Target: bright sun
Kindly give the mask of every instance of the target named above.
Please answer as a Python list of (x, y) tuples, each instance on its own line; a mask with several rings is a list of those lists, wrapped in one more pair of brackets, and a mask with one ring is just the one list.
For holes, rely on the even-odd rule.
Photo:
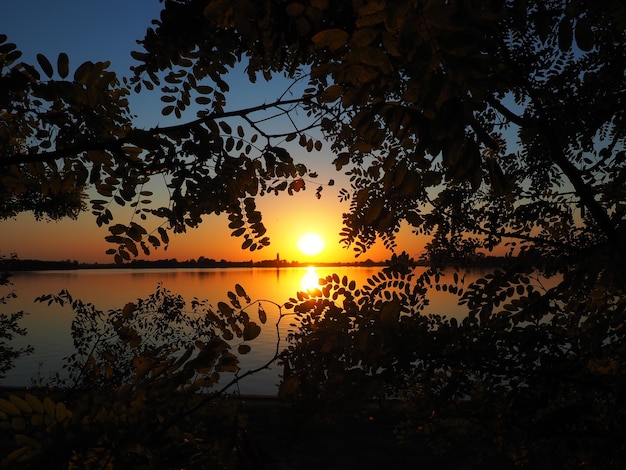
[(298, 240), (297, 245), (298, 249), (304, 254), (309, 256), (313, 256), (318, 254), (324, 249), (325, 243), (322, 237), (316, 233), (311, 232), (303, 234)]

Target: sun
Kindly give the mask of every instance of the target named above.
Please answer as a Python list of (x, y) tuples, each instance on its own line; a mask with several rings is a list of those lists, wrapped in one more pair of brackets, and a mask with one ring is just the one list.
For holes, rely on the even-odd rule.
[(309, 232), (304, 234), (298, 239), (297, 244), (298, 249), (304, 254), (308, 256), (313, 256), (317, 255), (322, 252), (325, 246), (324, 239), (318, 234), (313, 232)]

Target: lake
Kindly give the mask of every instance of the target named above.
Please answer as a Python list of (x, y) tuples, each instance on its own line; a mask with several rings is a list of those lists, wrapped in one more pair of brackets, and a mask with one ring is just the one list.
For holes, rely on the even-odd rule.
[[(265, 299), (263, 307), (267, 314), (267, 322), (260, 335), (252, 344), (252, 354), (242, 357), (242, 372), (262, 365), (273, 356), (277, 342), (275, 325), (279, 314), (278, 309), (272, 302), (282, 304), (299, 291), (315, 288), (318, 278), (336, 273), (341, 277), (346, 276), (361, 286), (372, 276), (381, 271), (383, 267), (310, 267), (275, 268), (171, 269), (167, 270), (147, 269), (92, 269), (61, 271), (16, 272), (11, 278), (12, 286), (4, 287), (2, 293), (13, 290), (18, 297), (0, 307), (6, 312), (24, 311), (28, 313), (19, 324), (28, 330), (27, 337), (18, 337), (11, 343), (17, 346), (27, 344), (34, 346), (34, 353), (16, 361), (15, 367), (0, 382), (0, 386), (29, 386), (38, 378), (45, 378), (61, 370), (63, 359), (73, 352), (70, 327), (74, 313), (69, 306), (33, 302), (36, 297), (46, 294), (56, 294), (66, 288), (75, 299), (91, 303), (103, 311), (118, 308), (154, 293), (160, 282), (169, 291), (182, 295), (188, 304), (193, 298), (206, 299), (214, 306), (220, 301), (228, 301), (227, 292), (235, 290), (235, 285), (240, 283), (253, 301)], [(240, 387), (242, 393), (273, 395), (277, 392), (278, 375), (282, 371), (276, 366), (241, 380)], [(456, 297), (446, 293), (433, 291), (430, 297), (431, 304), (438, 312), (453, 316), (463, 315), (456, 303)], [(283, 346), (290, 322), (282, 321), (280, 331)], [(466, 283), (482, 273), (467, 274)]]

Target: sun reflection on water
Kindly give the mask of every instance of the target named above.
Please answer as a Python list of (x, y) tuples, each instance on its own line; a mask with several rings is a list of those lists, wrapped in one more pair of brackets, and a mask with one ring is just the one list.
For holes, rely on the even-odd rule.
[(317, 272), (315, 266), (308, 266), (306, 271), (301, 280), (300, 286), (302, 291), (309, 291), (314, 289), (319, 288), (319, 282), (320, 276)]

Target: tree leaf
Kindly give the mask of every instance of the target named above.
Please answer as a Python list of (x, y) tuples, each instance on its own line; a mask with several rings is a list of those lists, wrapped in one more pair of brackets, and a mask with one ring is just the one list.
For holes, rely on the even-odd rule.
[(286, 10), (287, 15), (293, 18), (301, 16), (304, 12), (306, 7), (302, 4), (298, 2), (292, 2), (287, 5)]
[(312, 39), (313, 43), (319, 48), (328, 47), (332, 51), (338, 50), (347, 44), (349, 37), (348, 33), (342, 29), (334, 28), (321, 31), (313, 36)]
[(564, 17), (559, 24), (558, 35), (558, 39), (559, 49), (562, 51), (567, 51), (571, 48), (572, 44), (573, 36), (573, 31), (571, 22), (569, 18)]
[(251, 320), (250, 322), (245, 325), (243, 332), (243, 337), (244, 341), (250, 341), (258, 337), (261, 332), (261, 327)]
[(231, 317), (234, 311), (233, 310), (228, 304), (222, 301), (221, 301), (219, 302), (218, 303), (218, 308), (222, 314), (226, 316), (227, 318)]
[(583, 51), (587, 51), (591, 50), (594, 46), (594, 39), (593, 34), (590, 23), (586, 19), (582, 18), (576, 22), (574, 33), (576, 41), (577, 46)]
[(43, 54), (39, 53), (35, 56), (41, 68), (48, 78), (52, 78), (54, 73), (53, 68), (51, 64), (47, 58), (46, 58)]
[(9, 415), (17, 416), (22, 415), (20, 411), (14, 404), (7, 400), (0, 398), (0, 411), (5, 413)]
[(88, 80), (91, 71), (92, 71), (94, 65), (91, 61), (87, 61), (82, 64), (78, 67), (74, 73), (74, 81), (79, 83), (86, 84)]
[(69, 75), (69, 59), (67, 54), (63, 52), (59, 54), (57, 61), (57, 69), (60, 77), (64, 79)]
[(133, 365), (135, 368), (137, 378), (138, 377), (143, 377), (148, 374), (148, 373), (153, 367), (155, 363), (154, 358), (147, 356), (143, 355), (137, 357), (133, 359)]
[(248, 297), (246, 291), (245, 293), (245, 289), (239, 284), (236, 284), (235, 286), (235, 290), (238, 296), (241, 297), (246, 298)]

